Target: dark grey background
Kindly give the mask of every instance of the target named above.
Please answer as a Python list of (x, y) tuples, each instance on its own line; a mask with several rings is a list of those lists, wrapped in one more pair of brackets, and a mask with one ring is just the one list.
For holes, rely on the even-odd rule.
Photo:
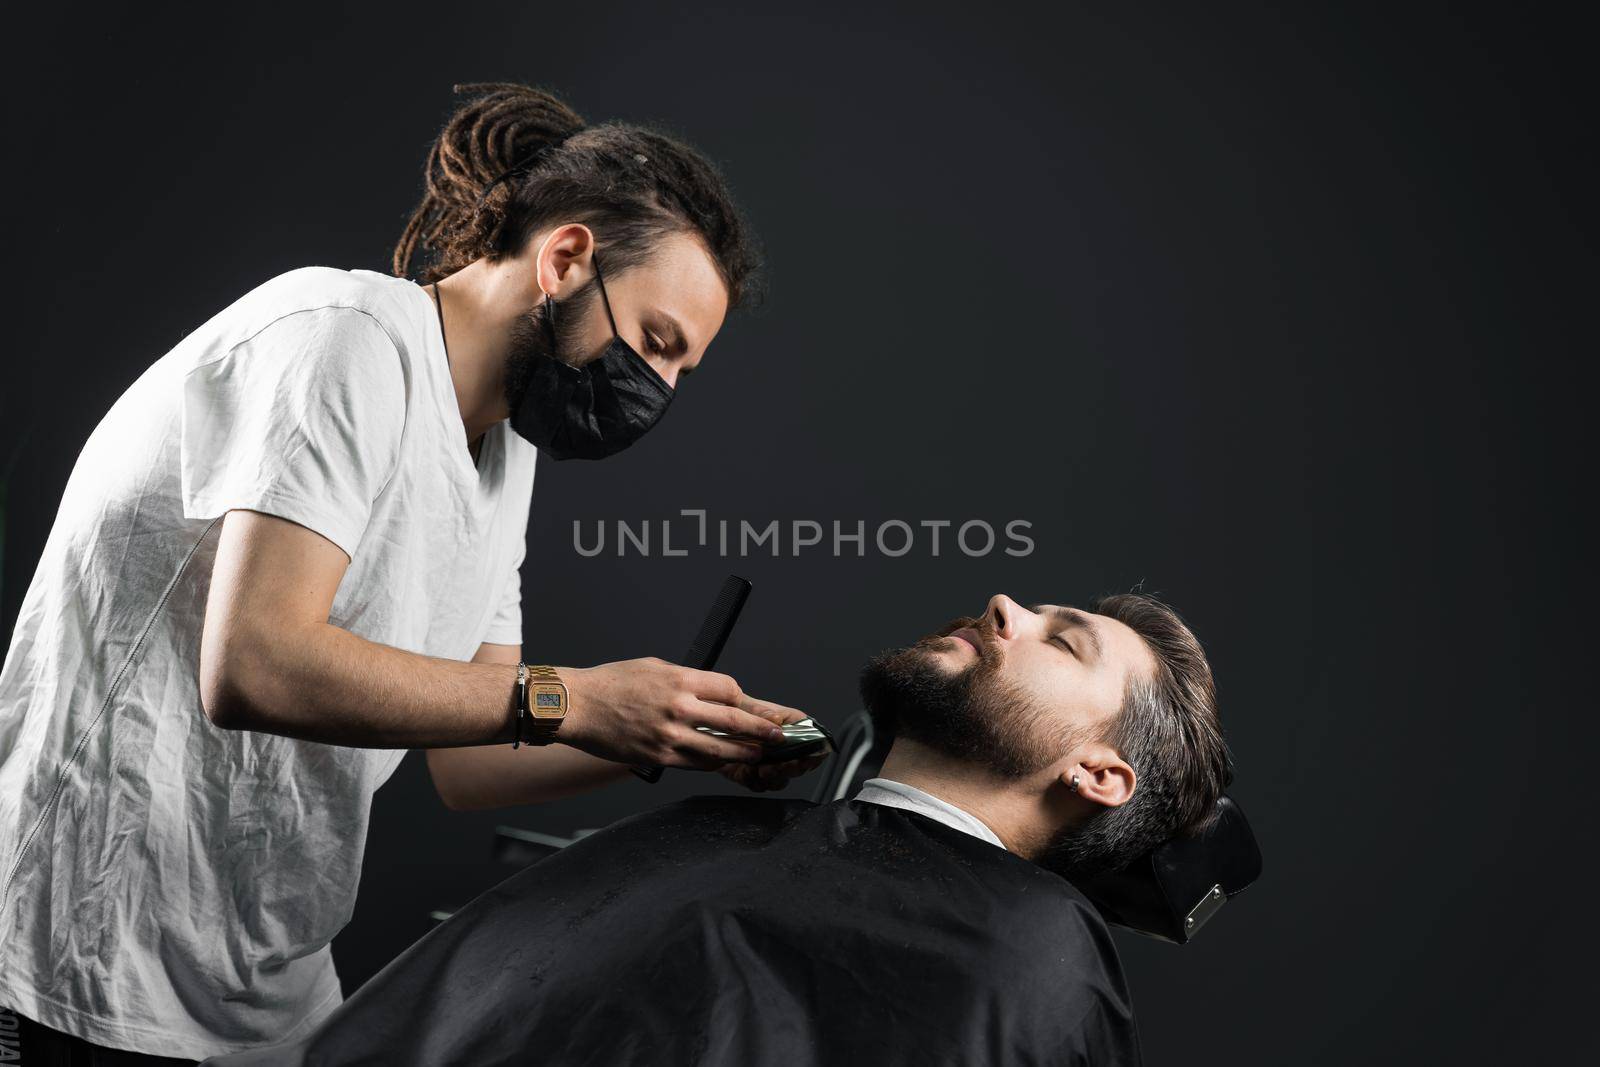
[[(613, 2), (603, 5), (267, 6), (223, 17), (75, 7), (13, 30), (6, 70), (8, 271), (0, 463), (16, 449), (2, 604), (12, 620), (79, 447), (104, 411), (149, 361), (257, 282), (306, 263), (384, 269), (455, 81), (514, 79), (557, 87), (587, 118), (657, 121), (719, 159), (768, 246), (773, 291), (764, 309), (730, 321), (668, 419), (647, 443), (611, 462), (541, 467), (525, 575), (526, 647), (534, 659), (571, 664), (682, 651), (722, 574), (747, 573), (757, 591), (722, 664), (750, 690), (836, 720), (854, 709), (858, 664), (999, 592), (1069, 602), (1141, 583), (1183, 609), (1211, 652), (1239, 770), (1235, 790), (1264, 842), (1266, 877), (1188, 948), (1120, 937), (1151, 1063), (1488, 1062), (1563, 1054), (1594, 991), (1592, 920), (1568, 883), (1592, 834), (1580, 730), (1595, 710), (1583, 659), (1579, 504), (1591, 479), (1578, 444), (1588, 405), (1571, 380), (1593, 340), (1577, 323), (1595, 284), (1587, 185), (1570, 170), (1592, 133), (1564, 26), (1442, 9), (1126, 8), (1040, 13), (1000, 4), (787, 10)], [(486, 855), (496, 822), (570, 832), (721, 781), (687, 774), (535, 810), (460, 816), (442, 810), (415, 754), (377, 796), (360, 906), (334, 949), (349, 988), (428, 928), (427, 911), (460, 904), (501, 876)], [(686, 506), (734, 520), (1030, 520), (1038, 549), (1028, 558), (910, 555), (580, 559), (571, 521), (665, 519)]]

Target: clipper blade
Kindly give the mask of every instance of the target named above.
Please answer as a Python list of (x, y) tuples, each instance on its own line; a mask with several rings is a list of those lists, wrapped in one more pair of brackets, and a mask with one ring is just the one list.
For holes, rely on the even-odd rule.
[[(831, 734), (816, 720), (809, 717), (796, 722), (783, 725), (784, 740), (779, 742), (762, 742), (763, 754), (760, 763), (784, 762), (814, 755), (829, 755), (838, 749)], [(717, 737), (738, 740), (750, 740), (740, 735), (703, 726), (696, 729)]]

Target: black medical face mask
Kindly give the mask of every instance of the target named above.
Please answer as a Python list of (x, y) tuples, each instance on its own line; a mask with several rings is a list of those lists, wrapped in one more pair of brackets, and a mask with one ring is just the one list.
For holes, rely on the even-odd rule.
[(673, 391), (651, 365), (619, 336), (596, 256), (594, 260), (597, 285), (615, 337), (599, 357), (578, 368), (560, 360), (555, 322), (555, 300), (547, 296), (542, 317), (550, 340), (549, 352), (533, 358), (528, 369), (528, 381), (512, 404), (511, 427), (552, 459), (600, 459), (620, 451), (635, 442), (660, 420), (672, 399)]

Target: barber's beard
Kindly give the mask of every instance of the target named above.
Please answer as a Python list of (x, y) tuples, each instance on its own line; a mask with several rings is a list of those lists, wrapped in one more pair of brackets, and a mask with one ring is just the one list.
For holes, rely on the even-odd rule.
[[(1002, 778), (1016, 780), (1037, 773), (1065, 754), (1071, 743), (1058, 729), (1047, 728), (1047, 712), (1001, 677), (1002, 662), (986, 620), (958, 619), (912, 647), (887, 651), (872, 659), (861, 672), (860, 692), (878, 731), (910, 739), (945, 755), (977, 765)], [(941, 665), (935, 647), (949, 647), (940, 637), (968, 625), (978, 629), (982, 638), (977, 660), (955, 671)]]
[(515, 411), (531, 379), (533, 365), (542, 358), (555, 358), (574, 367), (584, 362), (579, 353), (581, 337), (586, 331), (591, 316), (596, 313), (598, 288), (592, 278), (570, 296), (555, 302), (554, 343), (546, 319), (549, 313), (548, 299), (515, 320), (511, 328), (509, 348), (506, 359), (503, 394), (509, 409)]

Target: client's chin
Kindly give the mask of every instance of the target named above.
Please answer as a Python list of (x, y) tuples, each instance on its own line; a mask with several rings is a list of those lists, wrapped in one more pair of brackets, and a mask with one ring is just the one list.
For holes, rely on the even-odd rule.
[(872, 715), (879, 730), (898, 736), (906, 722), (915, 722), (928, 705), (948, 703), (951, 688), (968, 668), (958, 662), (955, 646), (960, 643), (949, 639), (942, 639), (936, 643), (952, 647), (936, 649), (925, 644), (882, 652), (868, 662), (861, 672), (859, 686), (863, 703)]
[(963, 620), (909, 647), (890, 651), (873, 658), (860, 676), (860, 694), (879, 734), (911, 741), (986, 770), (999, 777), (1014, 780), (1041, 770), (1060, 754), (1048, 741), (1040, 743), (1035, 726), (1043, 711), (1003, 678), (1003, 662), (994, 649), (980, 651), (984, 636), (977, 630), (962, 630), (973, 620)]

